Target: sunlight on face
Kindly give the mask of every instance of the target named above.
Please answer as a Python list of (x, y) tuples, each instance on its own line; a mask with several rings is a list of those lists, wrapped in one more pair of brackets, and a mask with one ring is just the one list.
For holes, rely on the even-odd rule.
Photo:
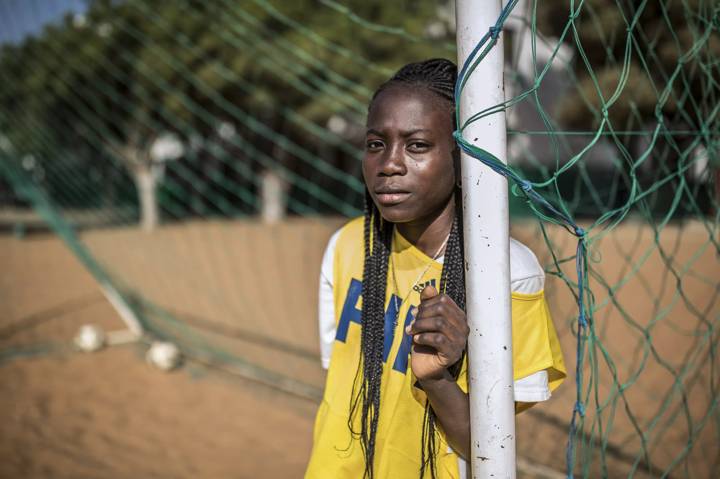
[(455, 183), (451, 107), (447, 101), (424, 89), (417, 87), (398, 85), (389, 87), (378, 95), (371, 106), (368, 117), (363, 173), (366, 184), (372, 198), (385, 219), (395, 223), (406, 223), (421, 220), (444, 209), (452, 197)]

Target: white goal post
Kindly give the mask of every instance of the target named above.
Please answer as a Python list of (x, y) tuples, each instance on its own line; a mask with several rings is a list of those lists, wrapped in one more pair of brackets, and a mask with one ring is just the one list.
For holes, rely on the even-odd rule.
[[(463, 153), (462, 168), (467, 317), (470, 328), (468, 343), (468, 363), (471, 427), (471, 461), (473, 478), (514, 478), (516, 474), (515, 445), (515, 417), (513, 387), (512, 344), (510, 295), (508, 185), (505, 177), (492, 171), (477, 160)], [(505, 101), (503, 78), (503, 43), (501, 34), (498, 42), (475, 70), (463, 90), (460, 100), (461, 123), (475, 113)], [(458, 62), (459, 68), (479, 41), (496, 22), (502, 12), (501, 0), (456, 0)], [(506, 162), (506, 132), (505, 115), (502, 111), (473, 123), (464, 133), (464, 137)]]

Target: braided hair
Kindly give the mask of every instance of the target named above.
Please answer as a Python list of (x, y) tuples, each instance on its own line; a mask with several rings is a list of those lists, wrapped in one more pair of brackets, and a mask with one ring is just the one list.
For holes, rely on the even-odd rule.
[[(383, 368), (384, 312), (388, 267), (394, 223), (384, 220), (366, 188), (364, 216), (364, 266), (362, 288), (362, 299), (361, 355), (352, 391), (348, 425), (353, 436), (360, 440), (365, 460), (364, 477), (374, 478), (373, 467), (375, 444), (380, 408), (380, 393)], [(457, 67), (451, 61), (443, 59), (432, 59), (403, 66), (392, 78), (380, 86), (372, 98), (371, 106), (380, 93), (390, 87), (398, 86), (422, 89), (433, 93), (440, 99), (448, 102), (450, 114), (454, 123), (454, 89), (457, 76)], [(446, 249), (439, 290), (448, 295), (461, 309), (465, 311), (465, 289), (462, 217), (460, 203), (460, 188), (455, 187), (455, 215)], [(436, 435), (436, 417), (428, 401), (425, 406), (422, 437), (420, 479), (429, 469), (432, 479), (436, 477), (435, 459), (437, 454)], [(353, 426), (353, 419), (357, 413), (361, 413), (361, 429), (357, 432)], [(463, 359), (451, 368), (451, 374), (457, 377)]]

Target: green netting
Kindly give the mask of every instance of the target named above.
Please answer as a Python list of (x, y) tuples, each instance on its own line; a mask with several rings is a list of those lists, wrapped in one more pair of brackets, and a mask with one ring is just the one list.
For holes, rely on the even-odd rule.
[[(231, 0), (159, 2), (98, 0), (19, 44), (6, 44), (0, 51), (0, 171), (15, 195), (2, 194), (2, 220), (23, 231), (22, 206), (32, 206), (104, 285), (118, 291), (150, 335), (173, 339), (188, 357), (316, 398), (322, 386), (315, 335), (315, 281), (325, 240), (347, 217), (359, 214), (363, 196), (360, 162), (365, 109), (372, 90), (402, 63), (436, 56), (455, 58), (453, 2), (402, 2)], [(716, 477), (720, 474), (717, 348), (720, 316), (718, 242), (720, 167), (720, 5), (713, 1), (547, 0), (511, 2), (504, 23), (506, 103), (476, 114), (471, 122), (505, 109), (508, 125), (508, 169), (500, 165), (472, 137), (461, 140), (464, 148), (516, 182), (511, 199), (513, 234), (534, 249), (547, 271), (546, 292), (569, 366), (578, 370), (549, 403), (517, 418), (520, 456), (585, 477)], [(40, 352), (43, 345), (11, 346), (0, 351), (1, 360)], [(15, 13), (5, 5), (0, 28), (12, 28)]]

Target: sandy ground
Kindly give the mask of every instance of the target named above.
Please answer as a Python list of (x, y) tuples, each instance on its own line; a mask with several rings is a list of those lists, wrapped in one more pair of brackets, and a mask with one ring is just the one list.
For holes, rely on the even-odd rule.
[[(122, 478), (139, 477), (186, 478), (249, 478), (300, 477), (309, 454), (315, 403), (190, 362), (181, 369), (166, 375), (145, 363), (143, 346), (129, 344), (90, 354), (61, 351), (45, 355), (1, 360), (0, 367), (0, 478)], [(18, 240), (7, 237), (0, 239), (0, 263), (3, 271), (0, 286), (1, 321), (0, 326), (0, 350), (7, 351), (12, 346), (68, 342), (83, 323), (98, 323), (110, 331), (124, 326), (98, 289), (96, 282), (55, 238)]]
[[(66, 346), (82, 323), (96, 323), (111, 331), (124, 325), (101, 293), (96, 282), (56, 238), (48, 236), (0, 237), (0, 389), (0, 420), (0, 477), (301, 477), (309, 453), (316, 402), (306, 398), (322, 388), (323, 373), (318, 364), (315, 322), (316, 279), (324, 244), (340, 220), (304, 220), (268, 227), (252, 223), (208, 222), (169, 226), (147, 235), (132, 229), (110, 229), (85, 232), (82, 239), (108, 270), (153, 304), (183, 319), (181, 330), (154, 312), (147, 316), (158, 329), (201, 341), (192, 343), (202, 357), (224, 365), (222, 370), (193, 360), (168, 375), (144, 363), (144, 344), (117, 346), (92, 355), (73, 352)], [(656, 243), (647, 228), (627, 226), (592, 244), (593, 269), (613, 287), (593, 279), (597, 310), (591, 350), (598, 356), (599, 404), (588, 409), (586, 432), (602, 430), (608, 439), (607, 470), (600, 469), (597, 452), (590, 463), (590, 476), (624, 477), (636, 469), (635, 477), (655, 477), (675, 461), (670, 477), (719, 477), (719, 418), (716, 400), (718, 358), (708, 344), (717, 344), (719, 262), (706, 230), (696, 223), (667, 228)], [(521, 477), (559, 477), (551, 472), (564, 470), (568, 419), (575, 399), (572, 377), (549, 402), (518, 416), (518, 450), (522, 460)], [(574, 299), (560, 278), (548, 275), (547, 293), (570, 369), (574, 367)], [(555, 268), (542, 238), (532, 224), (514, 228), (513, 234), (533, 247), (544, 265)], [(290, 377), (298, 383), (284, 386), (300, 393), (298, 397), (226, 371), (278, 381)], [(561, 259), (571, 255), (576, 244), (566, 235), (550, 230), (550, 240)], [(650, 467), (640, 452), (640, 437), (634, 427), (647, 431)], [(563, 263), (559, 270), (573, 278), (572, 263)], [(637, 271), (628, 270), (626, 258), (634, 258)], [(690, 436), (693, 447), (685, 451)]]

